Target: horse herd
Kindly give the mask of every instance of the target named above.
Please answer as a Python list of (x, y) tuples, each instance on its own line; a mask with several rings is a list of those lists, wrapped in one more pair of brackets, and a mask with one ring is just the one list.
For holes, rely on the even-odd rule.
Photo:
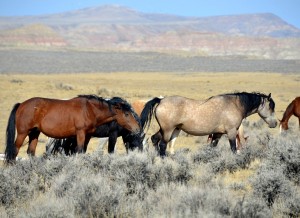
[[(40, 132), (47, 136), (53, 138), (48, 146), (48, 152), (53, 153), (63, 150), (65, 154), (85, 153), (91, 137), (109, 137), (108, 152), (113, 153), (118, 136), (122, 137), (126, 150), (143, 149), (144, 132), (149, 128), (152, 118), (155, 117), (160, 129), (150, 139), (161, 156), (165, 156), (168, 142), (170, 146), (170, 152), (173, 153), (175, 141), (181, 131), (196, 136), (203, 136), (208, 135), (211, 146), (217, 146), (219, 140), (223, 134), (227, 135), (233, 153), (237, 152), (238, 139), (242, 138), (242, 120), (248, 116), (256, 113), (272, 128), (277, 127), (277, 120), (275, 116), (275, 103), (270, 94), (240, 92), (214, 96), (202, 101), (186, 98), (181, 96), (161, 97), (156, 97), (145, 103), (142, 110), (133, 107), (125, 100), (119, 97), (107, 99), (93, 95), (80, 95), (74, 98), (67, 100), (52, 99), (35, 97), (14, 105), (9, 117), (6, 132), (6, 141), (5, 158), (7, 163), (13, 163), (27, 135), (29, 139), (27, 153), (34, 156)], [(293, 115), (298, 116), (300, 125), (300, 97), (296, 97), (288, 106), (280, 122), (280, 131), (288, 129), (288, 120)]]

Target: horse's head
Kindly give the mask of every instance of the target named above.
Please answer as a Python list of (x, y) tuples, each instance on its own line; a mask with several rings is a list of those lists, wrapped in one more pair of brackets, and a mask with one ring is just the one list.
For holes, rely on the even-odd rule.
[(271, 93), (267, 96), (263, 96), (262, 99), (261, 103), (258, 109), (258, 113), (261, 118), (268, 124), (270, 128), (275, 128), (277, 125), (277, 121), (275, 117), (275, 103), (271, 97)]
[(279, 120), (280, 124), (280, 133), (282, 133), (284, 131), (288, 130), (288, 122), (286, 121)]
[(142, 134), (138, 134), (134, 135), (130, 134), (126, 135), (123, 139), (124, 139), (125, 146), (127, 151), (129, 150), (133, 151), (132, 150), (138, 149), (139, 151), (143, 151), (143, 140), (145, 136), (145, 135), (143, 132)]
[(115, 114), (115, 118), (118, 124), (129, 131), (134, 134), (140, 134), (141, 132), (141, 127), (140, 120), (138, 116), (134, 111), (130, 105), (124, 100), (118, 97), (115, 97), (111, 99), (110, 98), (109, 102), (112, 106), (112, 109)]

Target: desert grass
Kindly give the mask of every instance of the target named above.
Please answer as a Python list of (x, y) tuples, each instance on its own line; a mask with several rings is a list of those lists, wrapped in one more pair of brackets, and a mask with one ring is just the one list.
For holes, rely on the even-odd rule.
[[(289, 102), (299, 95), (300, 76), (296, 74), (262, 73), (161, 73), (106, 73), (84, 74), (62, 74), (22, 75), (18, 74), (0, 75), (0, 84), (1, 88), (0, 97), (1, 101), (0, 108), (0, 131), (3, 135), (0, 138), (0, 152), (3, 152), (5, 148), (5, 130), (9, 114), (11, 109), (14, 104), (36, 96), (51, 98), (58, 98), (62, 99), (71, 98), (80, 94), (96, 94), (103, 97), (107, 97), (118, 96), (123, 97), (130, 102), (141, 99), (147, 100), (157, 96), (162, 96), (181, 95), (187, 97), (198, 99), (205, 99), (211, 96), (229, 92), (241, 91), (271, 93), (276, 103), (276, 110), (277, 116), (280, 120), (283, 113)], [(179, 137), (175, 147), (195, 147), (194, 138), (190, 137)], [(41, 136), (37, 150), (37, 154), (43, 154), (45, 147), (46, 137)], [(98, 140), (92, 140), (89, 147), (89, 152), (95, 151)], [(22, 146), (19, 156), (26, 157), (26, 146)], [(259, 119), (257, 115), (253, 115), (249, 120), (255, 120)], [(118, 143), (120, 152), (124, 152), (124, 147)], [(155, 127), (148, 132), (153, 134)], [(292, 117), (291, 122), (295, 122)]]

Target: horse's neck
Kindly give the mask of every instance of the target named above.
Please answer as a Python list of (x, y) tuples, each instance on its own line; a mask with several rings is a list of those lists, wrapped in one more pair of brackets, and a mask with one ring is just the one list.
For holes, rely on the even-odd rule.
[(102, 103), (98, 102), (100, 103), (93, 103), (91, 104), (95, 115), (96, 116), (97, 124), (100, 125), (108, 122), (114, 120), (114, 113), (111, 109), (107, 103)]
[(294, 107), (293, 102), (289, 104), (285, 111), (281, 120), (281, 123), (287, 123), (290, 118), (293, 114), (294, 111), (293, 110)]
[(247, 117), (256, 113), (258, 113), (259, 108), (256, 108), (251, 111), (248, 111), (241, 105), (238, 107), (242, 108), (240, 109), (243, 117), (243, 119)]
[(281, 119), (281, 123), (288, 123), (288, 121), (292, 115), (293, 113), (288, 112), (290, 113), (285, 112), (283, 115), (283, 118)]
[(264, 103), (260, 103), (257, 108), (255, 108), (251, 111), (245, 111), (245, 117), (243, 118), (245, 118), (256, 113), (259, 113), (260, 107), (262, 107), (263, 104), (265, 104), (265, 101)]

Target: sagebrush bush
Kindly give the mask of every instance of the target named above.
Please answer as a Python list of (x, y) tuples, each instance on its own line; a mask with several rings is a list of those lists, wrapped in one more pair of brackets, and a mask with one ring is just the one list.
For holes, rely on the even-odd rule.
[(281, 214), (286, 217), (300, 217), (300, 203), (299, 205), (300, 199), (300, 194), (299, 190), (293, 188), (291, 196), (288, 198), (281, 197), (276, 201), (275, 202), (273, 206), (274, 210), (274, 214)]
[(267, 218), (272, 217), (272, 212), (263, 199), (256, 197), (251, 196), (247, 197), (244, 197), (237, 202), (232, 212), (232, 217), (237, 218), (254, 218), (252, 217), (259, 218)]
[(84, 172), (81, 177), (74, 186), (69, 192), (74, 194), (70, 194), (67, 196), (73, 196), (68, 201), (73, 202), (75, 210), (75, 214), (81, 217), (112, 217), (116, 215), (118, 206), (120, 201), (122, 201), (126, 193), (126, 186), (124, 183), (123, 185), (119, 183), (117, 185), (115, 182), (101, 174), (92, 176), (88, 174), (84, 176)]
[(264, 199), (266, 202), (268, 206), (272, 206), (275, 200), (281, 197), (285, 198), (289, 198), (291, 194), (291, 186), (290, 182), (286, 179), (281, 168), (276, 168), (270, 167), (269, 168), (268, 165), (261, 167), (258, 171), (252, 183), (254, 194)]
[(299, 185), (300, 183), (300, 138), (297, 136), (284, 136), (282, 137), (280, 136), (275, 139), (277, 140), (272, 140), (270, 143), (270, 148), (268, 151), (266, 159), (267, 159), (268, 163), (268, 165), (278, 166), (283, 168), (284, 175), (290, 180), (294, 182)]
[[(299, 137), (295, 135), (271, 135), (262, 127), (258, 129), (252, 128), (249, 123), (248, 128), (249, 139), (239, 154), (232, 153), (226, 136), (220, 141), (218, 147), (211, 147), (203, 143), (195, 152), (187, 149), (176, 149), (176, 153), (161, 159), (154, 150), (140, 152), (136, 151), (125, 154), (105, 154), (101, 151), (90, 154), (82, 154), (68, 157), (63, 155), (38, 157), (18, 162), (14, 165), (1, 168), (0, 173), (0, 211), (2, 217), (270, 217), (274, 215), (281, 217), (287, 216), (294, 217), (299, 217), (299, 153), (300, 146)], [(226, 172), (232, 173), (248, 169), (252, 178), (238, 182), (229, 180), (225, 183), (222, 178)], [(255, 159), (255, 165), (251, 164)]]
[(74, 217), (75, 212), (73, 204), (69, 202), (64, 199), (58, 199), (54, 196), (52, 196), (47, 194), (37, 198), (36, 200), (30, 201), (29, 200), (28, 205), (26, 208), (22, 208), (16, 207), (15, 209), (15, 213), (14, 217), (21, 218), (25, 218), (29, 217), (36, 218), (46, 218), (50, 217), (63, 218), (70, 218)]

